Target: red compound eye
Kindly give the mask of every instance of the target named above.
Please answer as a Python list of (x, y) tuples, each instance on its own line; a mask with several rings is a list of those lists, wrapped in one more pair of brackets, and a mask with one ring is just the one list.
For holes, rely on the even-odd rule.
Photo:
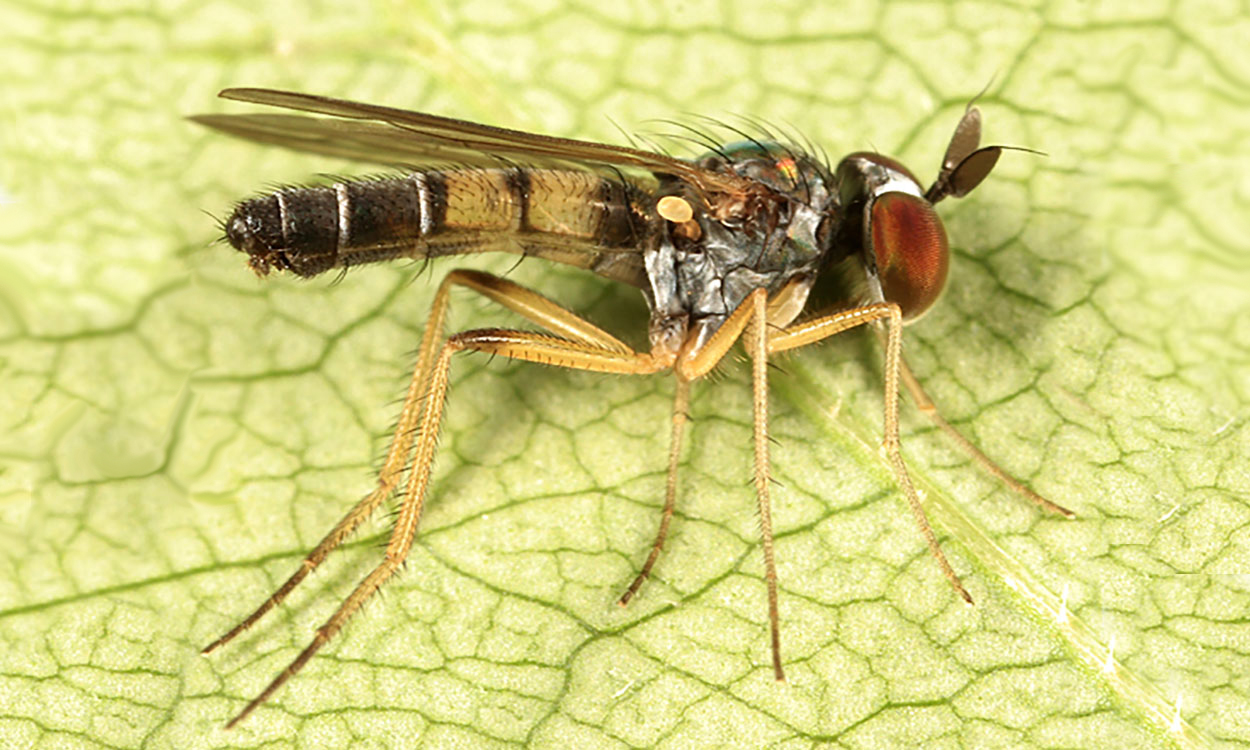
[(904, 319), (913, 320), (925, 312), (939, 298), (947, 277), (949, 255), (947, 238), (941, 221), (928, 201), (906, 193), (890, 192), (878, 196), (872, 204), (870, 222), (871, 239), (885, 299), (900, 305)]

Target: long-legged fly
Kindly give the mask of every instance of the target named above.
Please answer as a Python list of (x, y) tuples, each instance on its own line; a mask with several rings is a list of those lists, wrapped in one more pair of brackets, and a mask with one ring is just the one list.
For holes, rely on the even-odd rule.
[[(954, 131), (935, 180), (927, 189), (900, 162), (877, 153), (853, 152), (833, 167), (799, 147), (768, 136), (718, 146), (693, 161), (639, 149), (539, 135), (369, 104), (274, 90), (238, 88), (220, 92), (224, 98), (323, 115), (263, 114), (203, 115), (191, 119), (235, 136), (314, 153), (416, 168), (384, 178), (345, 180), (318, 187), (287, 187), (239, 203), (225, 224), (226, 237), (260, 277), (276, 269), (304, 277), (381, 260), (503, 251), (565, 263), (640, 289), (650, 310), (648, 351), (639, 351), (539, 293), (493, 274), (463, 269), (449, 272), (437, 290), (399, 418), (375, 488), (343, 517), (278, 589), (243, 621), (203, 650), (210, 653), (246, 630), (279, 603), (398, 489), (403, 495), (383, 561), (356, 586), (298, 656), (228, 724), (234, 726), (270, 697), (340, 631), (348, 619), (395, 574), (411, 549), (427, 494), (453, 358), (457, 352), (474, 351), (579, 370), (641, 376), (671, 370), (676, 378), (665, 497), (657, 535), (639, 572), (620, 598), (623, 606), (640, 590), (665, 543), (676, 503), (677, 474), (691, 382), (711, 372), (739, 340), (753, 362), (754, 482), (760, 519), (774, 676), (784, 680), (771, 514), (767, 379), (769, 358), (869, 323), (884, 339), (884, 450), (934, 559), (960, 597), (972, 601), (938, 545), (899, 451), (897, 392), (901, 381), (927, 415), (998, 479), (1047, 511), (1072, 516), (1007, 474), (943, 420), (901, 357), (901, 329), (932, 306), (946, 283), (949, 253), (945, 229), (933, 206), (947, 197), (964, 197), (988, 176), (1005, 146), (980, 147), (981, 113), (970, 104)], [(445, 320), (453, 287), (471, 289), (527, 320), (531, 329), (482, 328), (445, 334)], [(840, 308), (808, 311), (808, 295), (818, 278), (834, 275), (843, 283), (847, 297)]]

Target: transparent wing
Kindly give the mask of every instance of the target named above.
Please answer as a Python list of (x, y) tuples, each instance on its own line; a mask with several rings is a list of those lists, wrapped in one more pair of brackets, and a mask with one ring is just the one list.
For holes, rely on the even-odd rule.
[(224, 98), (345, 118), (337, 121), (289, 115), (201, 115), (190, 119), (240, 137), (307, 151), (392, 165), (443, 162), (498, 165), (501, 160), (515, 159), (528, 163), (572, 163), (595, 167), (610, 166), (636, 169), (678, 177), (709, 196), (721, 194), (740, 195), (751, 192), (756, 183), (730, 174), (707, 171), (686, 160), (637, 149), (523, 132), (394, 108), (301, 93), (251, 88), (230, 88), (219, 93)]
[(409, 167), (436, 162), (456, 163), (468, 166), (499, 167), (503, 158), (479, 152), (470, 154), (433, 143), (397, 136), (401, 133), (395, 127), (382, 123), (362, 121), (349, 121), (281, 114), (246, 114), (218, 115), (192, 115), (189, 120), (243, 139), (318, 154), (394, 167)]

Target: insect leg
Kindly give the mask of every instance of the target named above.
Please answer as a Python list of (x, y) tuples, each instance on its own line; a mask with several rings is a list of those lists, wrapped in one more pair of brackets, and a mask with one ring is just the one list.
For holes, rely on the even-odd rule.
[[(547, 329), (564, 337), (615, 351), (631, 352), (628, 346), (573, 313), (536, 293), (507, 280), (486, 273), (461, 269), (447, 278), (469, 287)], [(678, 379), (674, 403), (665, 499), (658, 533), (642, 569), (619, 600), (621, 606), (626, 605), (636, 594), (649, 575), (659, 555), (668, 532), (674, 511), (677, 485), (677, 471), (687, 414), (689, 394), (689, 381)]]
[(649, 575), (660, 553), (668, 533), (675, 507), (677, 484), (677, 472), (684, 428), (688, 418), (687, 413), (689, 398), (689, 381), (679, 378), (677, 382), (672, 415), (672, 428), (666, 484), (666, 494), (659, 529), (651, 550), (641, 570), (625, 592), (618, 601), (619, 606), (625, 606), (636, 594)]
[(904, 359), (900, 359), (900, 370), (902, 381), (909, 391), (919, 410), (931, 419), (940, 429), (946, 433), (987, 472), (996, 478), (1011, 490), (1043, 509), (1070, 518), (1076, 518), (1075, 513), (1048, 500), (1026, 486), (999, 466), (941, 416), (934, 403), (925, 391)]
[(772, 653), (775, 680), (782, 683), (785, 679), (780, 655), (779, 612), (770, 497), (771, 477), (768, 428), (767, 339), (766, 296), (757, 292), (749, 301), (753, 303), (753, 314), (746, 332), (746, 346), (751, 355), (753, 364), (753, 399), (754, 475), (761, 526), (769, 609)]
[[(400, 567), (410, 551), (426, 497), (448, 384), (451, 356), (458, 351), (471, 350), (574, 369), (625, 374), (650, 374), (671, 366), (672, 356), (608, 349), (596, 344), (568, 340), (541, 333), (501, 329), (481, 329), (456, 334), (446, 339), (424, 382), (424, 405), (420, 427), (415, 434), (411, 473), (382, 563), (367, 575), (321, 627), (306, 648), (255, 698), (226, 727), (233, 727), (269, 698), (339, 632), (347, 621)], [(580, 325), (585, 331), (594, 327), (583, 320)], [(440, 289), (440, 296), (450, 285), (445, 283)]]
[(431, 308), (412, 378), (403, 403), (386, 457), (378, 474), (378, 486), (354, 506), (309, 553), (295, 572), (265, 601), (250, 615), (232, 629), (204, 648), (201, 653), (208, 654), (227, 643), (249, 628), (287, 597), (330, 553), (344, 542), (390, 495), (398, 485), (410, 453), (415, 427), (419, 423), (422, 410), (423, 384), (431, 364), (435, 345), (441, 337), (448, 301), (449, 276), (440, 287)]
[(415, 427), (423, 421), (425, 387), (438, 343), (442, 338), (452, 286), (461, 286), (474, 290), (533, 322), (568, 338), (616, 351), (631, 351), (626, 345), (587, 321), (539, 294), (514, 283), (485, 272), (458, 269), (445, 276), (435, 296), (422, 340), (413, 374), (385, 461), (379, 472), (377, 487), (348, 512), (305, 558), (295, 572), (264, 602), (250, 615), (232, 629), (204, 648), (201, 653), (207, 654), (224, 645), (252, 626), (262, 617), (285, 599), (332, 551), (343, 543), (390, 495), (398, 484), (412, 447)]
[(498, 276), (485, 272), (468, 269), (457, 269), (448, 274), (442, 286), (458, 285), (473, 290), (558, 336), (605, 350), (629, 354), (635, 354), (630, 347), (580, 316), (537, 292)]
[(884, 449), (915, 518), (934, 558), (952, 586), (967, 602), (972, 603), (972, 597), (963, 586), (941, 549), (912, 483), (900, 451), (898, 415), (898, 390), (901, 356), (902, 314), (896, 303), (876, 303), (822, 316), (768, 334), (768, 352), (773, 353), (809, 345), (854, 327), (882, 319), (887, 322), (884, 409)]
[(692, 379), (704, 375), (719, 363), (736, 340), (742, 337), (753, 364), (754, 479), (760, 522), (768, 602), (772, 657), (775, 679), (780, 682), (785, 680), (780, 653), (779, 605), (771, 512), (771, 474), (769, 454), (768, 415), (767, 356), (769, 352), (769, 338), (767, 334), (767, 294), (765, 289), (757, 289), (734, 311), (701, 348), (683, 353), (675, 366), (679, 378)]

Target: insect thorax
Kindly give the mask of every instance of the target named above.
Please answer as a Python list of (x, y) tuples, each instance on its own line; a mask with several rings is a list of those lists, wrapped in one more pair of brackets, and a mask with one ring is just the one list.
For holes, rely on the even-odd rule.
[[(701, 346), (752, 291), (764, 287), (771, 296), (796, 278), (813, 280), (832, 243), (838, 217), (838, 195), (828, 187), (833, 183), (827, 168), (796, 149), (766, 142), (727, 145), (698, 159), (699, 165), (709, 170), (730, 172), (755, 182), (755, 191), (737, 206), (738, 197), (720, 196), (709, 206), (684, 183), (674, 180), (663, 185), (658, 194), (684, 197), (696, 208), (693, 220), (698, 226), (670, 224), (658, 245), (647, 251), (648, 299), (652, 306), (651, 343), (672, 346), (677, 338)], [(782, 326), (790, 321), (773, 321)]]

